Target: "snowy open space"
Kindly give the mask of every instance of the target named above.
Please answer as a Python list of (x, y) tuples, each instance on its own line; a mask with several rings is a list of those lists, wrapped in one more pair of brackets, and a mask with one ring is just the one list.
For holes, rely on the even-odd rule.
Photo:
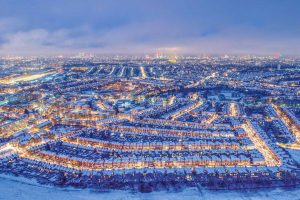
[(196, 188), (188, 188), (179, 192), (173, 192), (164, 191), (148, 193), (142, 193), (126, 191), (122, 191), (98, 192), (86, 189), (86, 190), (55, 188), (39, 185), (18, 180), (19, 179), (14, 180), (6, 178), (0, 178), (0, 200), (35, 200), (33, 199), (54, 200), (95, 200), (102, 199), (125, 200), (129, 199), (140, 200), (138, 199), (147, 200), (163, 199), (172, 200), (179, 200), (183, 199), (187, 200), (200, 199), (220, 199), (224, 200), (241, 199), (276, 199), (281, 200), (285, 199), (290, 200), (299, 199), (300, 188), (288, 189), (284, 188), (268, 189), (262, 189), (257, 191), (249, 190), (248, 191), (242, 190), (235, 191), (221, 190), (204, 190), (200, 191)]

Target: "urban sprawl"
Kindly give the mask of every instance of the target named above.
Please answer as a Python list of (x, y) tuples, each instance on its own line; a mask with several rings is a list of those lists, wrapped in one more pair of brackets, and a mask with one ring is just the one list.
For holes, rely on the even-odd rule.
[(191, 56), (171, 58), (161, 56), (153, 57), (125, 57), (121, 56), (103, 57), (82, 54), (72, 57), (0, 57), (0, 176), (19, 177), (27, 178), (42, 184), (60, 187), (91, 188), (100, 190), (117, 189), (130, 189), (145, 192), (167, 188), (180, 188), (188, 186), (222, 189), (296, 186), (300, 181), (300, 59), (291, 57), (259, 56)]

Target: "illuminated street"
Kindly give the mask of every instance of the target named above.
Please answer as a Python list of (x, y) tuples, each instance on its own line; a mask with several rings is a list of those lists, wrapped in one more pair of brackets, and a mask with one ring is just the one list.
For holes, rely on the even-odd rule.
[[(56, 66), (46, 72), (42, 68), (31, 76), (30, 71), (26, 70), (26, 76), (15, 75), (22, 67), (15, 68), (8, 77), (17, 77), (6, 82), (2, 81), (2, 91), (16, 91), (10, 95), (2, 94), (0, 135), (1, 139), (0, 156), (1, 172), (13, 175), (17, 173), (21, 176), (35, 179), (40, 182), (47, 180), (44, 184), (80, 187), (84, 184), (88, 187), (105, 187), (113, 181), (117, 181), (120, 188), (129, 183), (135, 188), (141, 182), (154, 185), (161, 181), (177, 181), (182, 184), (194, 185), (201, 184), (207, 187), (217, 187), (226, 180), (241, 181), (246, 185), (261, 187), (258, 180), (263, 180), (269, 184), (282, 185), (293, 184), (298, 181), (297, 163), (284, 149), (299, 150), (299, 119), (300, 109), (287, 104), (283, 96), (288, 94), (297, 101), (297, 91), (294, 86), (277, 87), (271, 90), (266, 82), (273, 83), (274, 79), (280, 81), (280, 73), (296, 78), (300, 78), (293, 70), (292, 62), (287, 72), (273, 70), (268, 79), (262, 79), (253, 85), (247, 81), (252, 77), (239, 76), (234, 79), (232, 75), (239, 70), (248, 74), (246, 67), (235, 68), (235, 59), (230, 60), (231, 67), (203, 67), (209, 64), (211, 60), (196, 58), (192, 61), (197, 68), (189, 69), (190, 60), (183, 58), (171, 62), (167, 59), (153, 60), (152, 63), (131, 59), (129, 68), (126, 64), (129, 59), (123, 60), (111, 58), (109, 62), (103, 63), (101, 58), (92, 58), (81, 58), (80, 65), (78, 59), (66, 58), (55, 58), (44, 61), (46, 66)], [(40, 60), (30, 60), (24, 67), (32, 65)], [(174, 74), (172, 69), (178, 65), (182, 68)], [(257, 96), (257, 92), (264, 90), (264, 95)], [(220, 66), (225, 61), (218, 57)], [(267, 63), (270, 58), (261, 58)], [(182, 76), (189, 77), (181, 82)], [(245, 64), (251, 60), (244, 58)], [(197, 69), (202, 73), (192, 73)], [(211, 58), (215, 64), (216, 58)], [(162, 76), (162, 67), (165, 68)], [(247, 179), (253, 180), (250, 184)]]

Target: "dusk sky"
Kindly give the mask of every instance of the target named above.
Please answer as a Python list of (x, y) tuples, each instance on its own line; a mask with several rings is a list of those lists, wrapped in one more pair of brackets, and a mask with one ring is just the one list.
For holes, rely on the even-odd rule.
[(82, 51), (100, 54), (137, 54), (152, 53), (158, 51), (167, 52), (174, 51), (179, 54), (226, 53), (234, 53), (245, 54), (249, 53), (266, 54), (282, 53), (299, 55), (300, 49), (300, 0), (294, 0), (166, 0), (80, 0), (38, 0), (0, 0), (0, 54), (5, 55), (11, 54), (18, 55), (51, 55), (67, 53), (76, 53)]

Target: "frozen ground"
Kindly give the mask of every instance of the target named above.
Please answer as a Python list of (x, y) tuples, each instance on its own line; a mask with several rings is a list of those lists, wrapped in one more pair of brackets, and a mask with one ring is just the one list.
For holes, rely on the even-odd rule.
[(263, 199), (293, 200), (300, 199), (300, 187), (295, 189), (284, 189), (280, 188), (254, 191), (218, 191), (204, 190), (200, 191), (195, 188), (188, 188), (180, 192), (169, 192), (165, 191), (161, 192), (143, 193), (133, 193), (129, 191), (120, 191), (102, 192), (102, 193), (89, 190), (62, 189), (58, 188), (40, 186), (34, 183), (20, 179), (13, 180), (1, 176), (0, 181), (0, 200), (76, 200), (100, 200), (104, 199), (107, 200), (111, 199), (116, 200), (125, 200), (129, 199), (140, 200), (161, 200), (165, 199), (170, 200), (189, 200), (202, 199), (215, 200), (220, 199), (224, 200), (245, 199)]
[(286, 149), (292, 157), (296, 162), (300, 163), (300, 154), (299, 150), (287, 149)]

